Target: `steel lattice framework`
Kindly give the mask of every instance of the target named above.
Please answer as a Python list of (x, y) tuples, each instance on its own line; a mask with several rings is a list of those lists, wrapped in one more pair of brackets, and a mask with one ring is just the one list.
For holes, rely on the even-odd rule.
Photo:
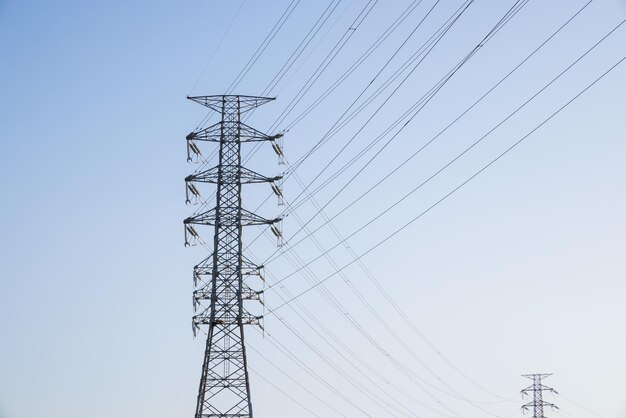
[[(199, 170), (186, 178), (187, 203), (202, 203), (202, 209), (192, 216), (184, 220), (186, 246), (202, 240), (194, 225), (209, 225), (214, 227), (213, 253), (194, 267), (194, 309), (197, 313), (193, 318), (194, 335), (199, 327), (208, 327), (207, 337), (196, 408), (195, 418), (253, 418), (244, 336), (244, 325), (261, 325), (262, 316), (252, 314), (243, 306), (246, 300), (262, 301), (262, 290), (254, 289), (247, 279), (251, 276), (261, 277), (261, 267), (255, 265), (243, 255), (242, 230), (245, 225), (270, 225), (273, 233), (280, 238), (279, 219), (265, 219), (242, 208), (242, 184), (268, 182), (279, 198), (283, 195), (279, 184), (281, 177), (266, 177), (241, 166), (241, 144), (247, 142), (270, 140), (274, 149), (281, 157), (282, 151), (278, 140), (282, 135), (269, 136), (249, 127), (240, 120), (242, 114), (274, 99), (270, 98), (231, 95), (188, 97), (193, 101), (201, 104), (221, 114), (221, 121), (206, 128), (196, 130), (187, 136), (188, 161), (203, 160), (198, 141), (219, 143), (218, 166)], [(208, 202), (202, 200), (197, 183), (212, 183), (217, 185), (215, 207), (207, 210)]]
[(544, 407), (559, 409), (556, 405), (543, 400), (543, 392), (546, 391), (554, 393), (558, 393), (553, 388), (543, 385), (542, 380), (552, 375), (553, 374), (529, 374), (527, 375), (521, 375), (533, 381), (531, 385), (521, 391), (522, 395), (526, 395), (533, 394), (533, 401), (521, 406), (524, 412), (533, 411), (533, 418), (545, 418), (544, 413)]

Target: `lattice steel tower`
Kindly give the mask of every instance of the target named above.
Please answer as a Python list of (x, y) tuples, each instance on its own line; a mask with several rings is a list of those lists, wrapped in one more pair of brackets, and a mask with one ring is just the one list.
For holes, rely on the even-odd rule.
[(533, 418), (545, 418), (544, 413), (544, 407), (550, 407), (548, 408), (559, 409), (556, 405), (543, 400), (543, 392), (546, 391), (558, 394), (553, 388), (543, 385), (542, 380), (552, 375), (553, 374), (529, 374), (527, 375), (521, 375), (533, 381), (531, 385), (521, 391), (522, 395), (526, 395), (533, 394), (533, 401), (521, 406), (524, 412), (533, 411)]
[[(201, 204), (200, 209), (192, 216), (184, 220), (185, 232), (185, 244), (203, 243), (194, 225), (209, 225), (214, 227), (213, 253), (194, 267), (194, 283), (196, 288), (193, 294), (194, 310), (193, 324), (194, 336), (199, 327), (208, 327), (208, 333), (199, 388), (195, 418), (253, 418), (244, 337), (244, 325), (261, 325), (262, 316), (253, 314), (244, 307), (244, 300), (256, 300), (262, 302), (262, 292), (250, 283), (251, 277), (257, 276), (262, 279), (261, 271), (262, 267), (256, 266), (243, 255), (242, 228), (248, 225), (270, 225), (272, 232), (280, 238), (279, 219), (266, 219), (242, 208), (242, 184), (268, 182), (280, 199), (282, 194), (279, 183), (281, 177), (266, 177), (241, 166), (241, 144), (247, 142), (270, 141), (277, 154), (282, 155), (282, 150), (278, 142), (281, 135), (268, 136), (250, 127), (241, 121), (242, 114), (274, 99), (270, 98), (230, 95), (187, 97), (221, 114), (221, 121), (206, 128), (198, 129), (187, 136), (188, 161), (200, 162), (200, 168), (185, 179), (186, 183), (187, 202)], [(198, 144), (199, 140), (219, 143), (218, 164), (210, 168), (208, 160), (204, 159)], [(201, 197), (197, 183), (216, 183), (215, 207), (209, 209), (209, 202)]]

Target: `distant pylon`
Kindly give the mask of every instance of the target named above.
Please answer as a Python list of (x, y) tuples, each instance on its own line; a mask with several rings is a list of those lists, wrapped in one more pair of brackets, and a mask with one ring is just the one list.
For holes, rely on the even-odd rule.
[[(250, 282), (255, 278), (262, 280), (262, 266), (255, 266), (243, 253), (242, 232), (245, 225), (268, 225), (280, 241), (280, 219), (266, 219), (242, 208), (242, 183), (270, 183), (272, 191), (281, 199), (282, 195), (280, 184), (281, 176), (267, 177), (242, 166), (241, 144), (268, 140), (280, 158), (282, 150), (278, 141), (282, 135), (266, 135), (243, 123), (240, 115), (274, 99), (270, 98), (232, 95), (188, 97), (220, 114), (222, 119), (211, 126), (194, 131), (187, 136), (188, 160), (201, 162), (200, 167), (191, 175), (185, 178), (188, 203), (201, 204), (200, 209), (192, 216), (184, 220), (186, 246), (202, 241), (196, 225), (212, 225), (214, 232), (212, 253), (194, 267), (194, 284), (196, 288), (193, 294), (194, 310), (200, 310), (193, 318), (194, 336), (198, 328), (207, 327), (207, 337), (196, 407), (195, 418), (253, 418), (244, 336), (244, 325), (261, 325), (262, 316), (253, 313), (244, 306), (244, 301), (257, 301), (263, 304), (263, 291)], [(218, 144), (217, 165), (210, 167), (202, 155), (198, 142), (212, 142)], [(215, 207), (201, 196), (199, 183), (216, 184)]]
[(533, 381), (531, 385), (521, 391), (522, 396), (533, 394), (533, 401), (522, 406), (523, 412), (533, 411), (533, 418), (545, 418), (544, 411), (544, 407), (555, 409), (559, 408), (555, 405), (543, 400), (543, 392), (545, 391), (559, 394), (553, 388), (543, 385), (542, 380), (552, 375), (551, 373), (549, 374), (533, 374), (521, 375)]

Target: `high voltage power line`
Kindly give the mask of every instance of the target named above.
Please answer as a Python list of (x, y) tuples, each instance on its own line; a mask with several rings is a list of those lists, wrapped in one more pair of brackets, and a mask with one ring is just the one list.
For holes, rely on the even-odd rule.
[[(617, 30), (622, 26), (623, 22), (615, 27), (582, 55), (571, 64), (563, 71), (525, 102), (497, 124), (478, 140), (422, 183), (416, 188), (388, 208), (385, 213), (391, 209), (430, 181), (444, 171), (457, 160), (468, 152), (502, 125), (525, 107), (559, 79), (575, 65), (603, 42)], [(474, 107), (503, 82), (526, 61), (539, 50), (537, 49), (532, 53), (495, 85), (484, 94), (453, 121), (416, 151), (398, 165), (350, 203), (330, 218), (331, 221), (342, 214), (360, 200), (367, 195), (419, 154), (429, 145), (437, 139), (462, 117)], [(352, 177), (340, 190), (340, 192), (335, 193), (322, 208), (323, 209), (338, 196), (341, 191), (351, 183), (362, 170)], [(276, 259), (277, 250), (273, 255), (268, 258), (263, 264), (267, 264)], [(310, 233), (313, 234), (325, 226), (329, 222), (324, 222)], [(310, 234), (291, 245), (296, 246), (308, 238)], [(316, 216), (312, 216), (304, 225), (308, 225)], [(366, 166), (379, 154), (377, 152), (368, 162)], [(304, 228), (302, 228), (292, 235), (292, 239)], [(545, 46), (545, 41), (540, 47)], [(566, 24), (572, 20), (570, 19)], [(564, 27), (562, 26), (559, 31)]]
[[(540, 50), (569, 24), (584, 10), (594, 1), (590, 0), (562, 25), (525, 58), (466, 109), (443, 129), (421, 147), (408, 158), (403, 161), (365, 193), (358, 198), (357, 200), (368, 193), (396, 172), (438, 138), (472, 110), (513, 74), (527, 62)], [(363, 153), (359, 153), (339, 170), (333, 174), (313, 191), (307, 194), (307, 199), (317, 193), (331, 183), (333, 179), (346, 170)], [(381, 134), (373, 141), (369, 144), (367, 148), (378, 142), (385, 135)], [(305, 202), (301, 200), (298, 204), (294, 205), (292, 210), (295, 210)], [(292, 235), (290, 239), (293, 239), (301, 231), (298, 231)], [(390, 131), (386, 130), (385, 133)]]
[[(465, 11), (468, 7), (461, 7), (431, 36), (429, 40), (424, 43), (413, 56), (419, 58), (426, 49), (426, 46), (430, 43), (434, 47), (431, 42), (436, 38), (437, 34), (441, 37), (446, 28), (449, 30), (451, 26), (460, 16), (459, 12)], [(337, 130), (333, 131), (333, 129), (340, 122), (343, 117), (358, 100), (361, 95), (365, 93), (371, 84), (370, 82), (348, 108), (318, 142), (314, 147), (305, 154), (305, 159), (316, 150), (314, 148), (319, 148), (320, 144), (324, 143), (338, 132)], [(297, 174), (297, 169), (301, 162), (302, 158), (292, 165), (286, 159), (285, 161), (288, 165), (289, 169), (285, 177), (295, 176), (296, 180), (300, 183), (302, 182)], [(424, 18), (420, 20), (418, 24), (402, 44), (403, 46), (414, 32), (423, 22), (433, 9), (432, 7)], [(378, 72), (379, 75), (385, 67), (392, 61), (390, 57)], [(302, 183), (301, 186), (303, 190), (297, 198), (304, 193), (308, 193), (308, 188)], [(392, 55), (393, 58), (401, 48), (400, 46)], [(294, 203), (290, 203), (287, 208), (283, 211), (285, 213)], [(463, 6), (468, 6), (472, 3), (468, 1)], [(268, 199), (266, 199), (258, 206), (262, 206)], [(249, 244), (250, 245), (255, 242), (260, 235)], [(381, 110), (383, 106), (379, 106), (377, 112)], [(440, 3), (436, 2), (435, 6)], [(357, 136), (355, 135), (351, 140)], [(398, 72), (393, 74), (399, 74)]]
[[(434, 97), (436, 93), (440, 90), (463, 65), (468, 62), (471, 57), (495, 35), (510, 19), (513, 16), (527, 3), (523, 1), (517, 1), (511, 8), (489, 32), (477, 46), (462, 60), (436, 85), (430, 90), (429, 94), (422, 97), (416, 104), (416, 105), (420, 105), (417, 112), (413, 112), (413, 117), (415, 117), (428, 101)], [(471, 4), (471, 2), (464, 3), (464, 8), (457, 10), (456, 14), (448, 20), (449, 26), (440, 28), (441, 34), (445, 34), (452, 26), (451, 26)], [(296, 200), (305, 193), (309, 199), (318, 190), (316, 190), (312, 193), (307, 191), (310, 186), (311, 186), (312, 182), (307, 186), (303, 186), (303, 191), (294, 199)], [(305, 154), (305, 158), (308, 158), (315, 150), (318, 147), (323, 143), (326, 138), (323, 137), (314, 147)], [(284, 216), (292, 207), (295, 211), (294, 203), (292, 201), (283, 212)], [(290, 166), (290, 170), (286, 175), (287, 178), (291, 173), (295, 173), (298, 167)], [(315, 177), (316, 178), (331, 165), (328, 162)], [(415, 105), (398, 120), (400, 121), (411, 113), (411, 109), (415, 108)], [(368, 147), (384, 137), (384, 135), (379, 135)], [(323, 213), (323, 209), (329, 204), (327, 203), (320, 209), (318, 213)], [(279, 252), (277, 251), (267, 259), (272, 261), (272, 256), (276, 255)], [(405, 122), (401, 129), (404, 129), (410, 120)], [(392, 138), (392, 141), (400, 132), (399, 130)], [(301, 231), (303, 227), (294, 234), (294, 237)], [(356, 162), (356, 157), (352, 159), (352, 163)], [(355, 134), (350, 141), (354, 139), (357, 136)], [(386, 129), (386, 133), (390, 132), (390, 129)], [(380, 111), (381, 107), (379, 107), (376, 112)], [(363, 128), (362, 126), (359, 130), (360, 133)], [(347, 145), (342, 148), (343, 152)], [(399, 86), (393, 91), (396, 92)], [(305, 223), (307, 226), (310, 220)], [(336, 157), (335, 156), (331, 162), (332, 163)], [(367, 119), (371, 121), (371, 117)], [(336, 174), (331, 177), (336, 177)], [(395, 124), (399, 123), (397, 120)], [(361, 152), (357, 157), (362, 154)], [(356, 174), (353, 178), (356, 178)]]
[[(589, 2), (573, 16), (564, 24), (551, 36), (545, 41), (540, 46), (540, 47), (535, 50), (531, 55), (531, 56), (539, 49), (544, 45), (551, 39), (569, 23), (575, 17), (585, 8), (591, 3)], [(516, 67), (515, 69), (519, 68), (520, 65), (527, 60), (530, 56), (529, 57)], [(302, 310), (304, 308), (301, 306), (298, 308)], [(494, 89), (492, 88), (490, 91), (491, 91)], [(512, 72), (508, 74), (510, 75)], [(509, 76), (507, 74), (507, 76), (505, 78)], [(500, 83), (503, 81), (502, 79)]]
[[(493, 415), (480, 406), (481, 402), (470, 400), (463, 396), (436, 373), (409, 347), (399, 335), (391, 330), (389, 324), (381, 318), (379, 314), (373, 311), (371, 306), (355, 286), (349, 285), (352, 292), (358, 295), (360, 300), (366, 304), (368, 308), (381, 324), (392, 336), (420, 365), (440, 382), (450, 390), (444, 390), (426, 380), (414, 372), (410, 366), (400, 361), (383, 348), (357, 319), (348, 314), (341, 306), (340, 302), (326, 289), (322, 286), (321, 295), (338, 314), (340, 318), (344, 319), (362, 335), (377, 350), (396, 368), (418, 387), (422, 391), (426, 390), (422, 383), (446, 395), (469, 403), (487, 413)], [(335, 343), (339, 344), (340, 339), (335, 336), (325, 327), (316, 320), (312, 314), (306, 314), (310, 319), (323, 329), (325, 334), (331, 338)], [(319, 280), (318, 276), (307, 266), (306, 271), (307, 280), (312, 286)], [(294, 314), (302, 319), (307, 325), (311, 327), (310, 323), (302, 317), (299, 311), (306, 312), (306, 308), (302, 304), (297, 304), (300, 311), (292, 309)], [(351, 351), (349, 354), (362, 365), (367, 364), (364, 360), (359, 358)], [(297, 253), (293, 253), (299, 263), (303, 264)], [(290, 252), (285, 254), (290, 264), (295, 265), (289, 258)], [(278, 318), (287, 326), (285, 318)], [(343, 275), (344, 280), (347, 284), (350, 280)], [(335, 268), (339, 267), (332, 262)], [(372, 368), (366, 365), (367, 370)], [(407, 392), (401, 391), (405, 396)], [(282, 300), (287, 300), (279, 295)], [(381, 378), (377, 373), (376, 377)], [(397, 386), (393, 388), (398, 390)], [(432, 393), (428, 395), (432, 397)]]
[[(401, 68), (408, 68), (408, 64), (412, 64), (419, 58), (421, 58), (409, 73), (387, 98), (383, 104), (379, 106), (376, 110), (342, 148), (339, 153), (343, 152), (347, 147), (367, 125), (377, 113), (381, 111), (384, 106), (406, 81), (412, 72), (416, 70), (426, 57), (434, 48), (437, 44), (473, 2), (473, 0), (464, 3), (418, 50)], [(308, 151), (295, 164), (289, 164), (289, 169), (285, 175), (285, 179), (295, 174), (296, 180), (301, 182), (296, 172), (299, 166), (332, 137), (338, 133), (340, 129), (335, 129), (349, 110), (369, 87), (370, 83), (365, 88), (347, 109), (313, 148)], [(428, 103), (445, 84), (475, 53), (480, 48), (475, 46), (474, 51), (458, 64), (456, 69), (451, 70), (450, 73), (428, 92), (417, 104), (422, 106), (419, 110)], [(526, 1), (518, 1), (514, 5), (483, 40), (482, 45), (486, 44), (510, 19), (513, 16), (526, 4)], [(307, 199), (318, 191), (317, 188), (313, 193), (307, 192), (313, 182), (306, 186), (302, 185), (302, 190), (290, 204), (283, 210), (283, 214), (287, 214), (288, 211), (297, 209), (300, 204), (294, 204), (302, 195), (307, 194)], [(384, 83), (389, 86), (393, 80), (400, 76), (402, 72), (398, 70)], [(313, 181), (322, 173), (327, 169), (338, 156), (338, 154), (318, 172)], [(359, 113), (365, 109), (362, 106), (350, 115), (350, 119), (354, 117)], [(390, 132), (393, 125), (375, 140), (380, 140)], [(368, 100), (382, 93), (383, 89), (379, 88)], [(401, 120), (411, 113), (411, 109), (400, 118)], [(359, 153), (353, 160), (354, 162), (363, 153)], [(333, 178), (339, 174), (337, 173), (330, 177)], [(408, 36), (402, 44), (409, 40)], [(390, 61), (390, 60), (382, 67), (384, 68)], [(399, 49), (393, 54), (395, 55)]]
[[(458, 395), (458, 392), (457, 395), (452, 395), (461, 399), (466, 399), (461, 396)], [(396, 334), (393, 336), (397, 339), (398, 338), (397, 334)], [(361, 296), (361, 300), (363, 300), (362, 294)], [(503, 17), (503, 20), (501, 21), (506, 21)], [(522, 4), (524, 3), (520, 3), (518, 4)], [(406, 345), (404, 345), (405, 347), (406, 349)], [(415, 355), (414, 353), (411, 354)], [(520, 8), (516, 9), (519, 10), (519, 9)], [(432, 372), (432, 370), (429, 371)], [(515, 12), (515, 9), (514, 10)]]
[[(342, 192), (381, 152), (397, 137), (444, 86), (469, 60), (472, 56), (490, 40), (494, 34), (502, 28), (502, 23), (508, 21), (503, 18), (485, 38), (444, 77), (398, 120), (368, 145), (367, 149), (372, 145), (384, 138), (392, 129), (395, 125), (400, 124), (400, 128), (392, 136), (375, 154), (364, 166), (360, 168), (350, 181), (343, 186), (335, 195), (331, 200)], [(325, 171), (335, 160), (340, 153), (344, 151), (351, 141), (362, 131), (363, 127), (361, 127), (354, 136), (350, 139), (333, 159), (323, 167), (319, 174)], [(307, 194), (307, 199), (319, 191), (321, 187), (310, 193), (307, 193), (309, 187), (313, 184), (313, 181), (293, 200), (297, 202), (300, 196)], [(304, 199), (296, 204), (292, 203), (282, 212), (284, 213), (294, 210), (303, 203)], [(339, 171), (342, 172), (355, 162), (365, 152), (361, 152)], [(518, 9), (514, 11), (511, 9), (507, 16), (511, 13), (517, 13)], [(329, 204), (327, 203), (321, 208), (323, 209)], [(331, 178), (336, 177), (337, 173), (331, 176)], [(300, 230), (293, 235), (299, 234)], [(294, 171), (298, 168), (295, 166)]]
[[(553, 114), (545, 121), (515, 144), (514, 146), (518, 144), (532, 133), (542, 126), (549, 120), (570, 104), (579, 97), (590, 88), (594, 85), (611, 71), (624, 61), (625, 57), (604, 73), (592, 83), (589, 85), (582, 91)], [(302, 294), (299, 294), (294, 297), (278, 307), (273, 310), (269, 310), (268, 315), (272, 313), (277, 309), (289, 303), (294, 300)], [(505, 154), (501, 154), (498, 158), (490, 163), (487, 167)], [(513, 148), (509, 148), (506, 152), (510, 151)], [(485, 169), (483, 168), (480, 172), (481, 172)]]
[[(354, 34), (371, 12), (378, 2), (378, 0), (369, 0), (349, 26), (340, 38), (333, 46), (328, 53), (305, 82), (298, 92), (273, 125), (268, 130), (272, 131), (275, 127), (283, 115), (286, 117), (294, 107), (301, 101), (304, 96), (328, 68), (332, 62), (336, 59), (339, 54), (348, 43)], [(258, 147), (254, 147), (244, 160), (246, 162), (258, 151)], [(269, 92), (270, 82), (264, 91)]]
[(326, 8), (299, 44), (285, 62), (263, 91), (261, 95), (266, 95), (277, 86), (298, 59), (307, 48), (338, 7), (341, 0), (333, 0)]
[[(294, 199), (289, 202), (282, 214), (291, 214), (298, 222), (301, 228), (286, 242), (282, 251), (287, 260), (294, 265), (295, 270), (286, 276), (272, 282), (267, 290), (278, 291), (283, 282), (297, 273), (306, 273), (309, 279), (310, 287), (299, 293), (291, 293), (283, 289), (287, 293), (284, 298), (281, 294), (282, 303), (268, 310), (266, 315), (275, 315), (287, 329), (315, 353), (325, 363), (347, 382), (357, 390), (367, 397), (385, 413), (392, 416), (417, 416), (413, 411), (369, 376), (381, 377), (380, 373), (373, 368), (363, 366), (365, 361), (340, 342), (341, 340), (322, 324), (299, 302), (298, 298), (312, 290), (320, 290), (323, 295), (342, 317), (347, 318), (346, 314), (342, 315), (341, 304), (323, 286), (327, 280), (336, 275), (343, 275), (346, 268), (354, 264), (358, 264), (374, 283), (379, 285), (379, 290), (385, 296), (384, 290), (363, 263), (362, 258), (395, 236), (475, 178), (507, 154), (595, 85), (624, 61), (626, 57), (621, 59), (533, 129), (494, 159), (433, 204), (386, 237), (360, 254), (356, 253), (350, 249), (352, 261), (346, 264), (340, 265), (334, 261), (330, 252), (341, 245), (346, 245), (349, 240), (423, 186), (423, 182), (384, 211), (376, 216), (354, 232), (346, 236), (342, 235), (333, 222), (338, 216), (348, 211), (352, 206), (394, 174), (433, 141), (440, 136), (465, 115), (530, 59), (590, 4), (594, 0), (590, 0), (526, 58), (520, 63), (473, 104), (424, 146), (377, 182), (368, 190), (332, 216), (328, 216), (324, 211), (330, 202), (337, 197), (338, 193), (321, 206), (315, 199), (315, 195), (329, 184), (334, 181), (352, 165), (366, 154), (362, 151), (356, 154), (348, 163), (332, 174), (313, 190), (308, 190), (311, 186), (322, 173), (334, 163), (336, 156), (318, 172), (314, 180), (307, 185), (300, 178), (296, 172), (303, 162), (319, 149), (331, 135), (337, 135), (344, 127), (367, 107), (405, 71), (410, 67), (402, 67), (389, 78), (371, 95), (355, 108), (352, 109), (375, 80), (395, 57), (398, 52), (394, 53), (357, 98), (313, 148), (288, 168), (287, 177), (293, 175), (302, 188), (301, 193)], [(395, 130), (390, 139), (358, 170), (357, 174), (363, 171), (408, 124), (439, 91), (452, 76), (481, 48), (529, 2), (529, 0), (518, 0), (498, 23), (470, 53), (421, 99), (398, 119), (390, 128), (397, 128), (386, 130), (372, 142), (376, 144)], [(316, 343), (307, 338), (285, 319), (277, 315), (276, 311), (285, 306), (295, 304), (300, 308), (292, 311), (324, 341), (323, 335), (332, 339), (338, 345), (330, 347), (338, 355), (352, 368), (371, 384), (378, 388), (374, 391), (356, 379), (346, 370), (321, 351), (315, 347)], [(319, 78), (318, 70), (324, 71), (345, 45), (344, 40), (350, 38), (354, 32), (376, 5), (377, 1), (370, 0), (365, 6), (355, 21), (357, 25), (345, 33), (350, 36), (342, 36), (336, 45), (309, 78), (291, 101), (272, 126), (275, 127), (282, 123), (289, 114), (308, 92), (312, 84), (316, 82)], [(268, 93), (276, 87), (294, 65), (336, 9), (340, 0), (333, 0), (328, 5), (309, 30), (300, 43), (280, 68), (265, 90)], [(425, 181), (428, 182), (472, 149), (479, 143), (558, 80), (568, 71), (622, 26), (624, 20), (556, 77), (486, 134)], [(293, 0), (257, 50), (237, 76), (227, 91), (232, 92), (255, 64), (268, 47), (301, 0)], [(403, 338), (393, 329), (368, 301), (366, 296), (344, 275), (344, 280), (350, 289), (370, 312), (400, 345), (419, 363), (422, 363), (415, 351), (405, 343)], [(431, 373), (438, 381), (448, 388), (449, 392), (427, 381), (422, 382), (453, 398), (466, 401), (492, 416), (499, 416), (483, 408), (457, 391), (438, 376), (427, 364), (423, 362), (422, 366)], [(297, 212), (298, 208), (308, 201), (312, 201), (318, 211), (317, 216), (323, 216), (323, 223), (312, 231), (308, 226), (315, 216), (307, 220), (303, 220)], [(346, 79), (345, 74), (350, 75), (351, 67), (337, 81), (292, 121), (288, 127), (292, 127), (315, 109), (336, 87)], [(452, 24), (441, 32), (434, 32), (438, 37), (429, 44), (428, 48), (416, 56), (421, 58), (417, 65), (436, 47), (439, 42), (474, 0), (467, 0), (461, 7), (461, 13), (448, 22)], [(294, 249), (297, 245), (310, 238), (322, 254), (308, 261), (303, 260)], [(328, 224), (341, 241), (328, 249), (313, 235)], [(324, 257), (334, 270), (331, 274), (320, 279), (311, 268), (312, 263)], [(423, 378), (400, 362), (388, 357), (393, 364), (410, 380), (419, 387)], [(345, 396), (330, 383), (318, 378), (316, 380), (321, 383), (334, 393), (366, 416), (373, 416), (368, 412)], [(321, 416), (262, 375), (260, 377), (266, 382), (309, 413), (316, 416)], [(422, 1), (412, 2), (393, 23), (389, 32), (383, 32), (383, 35), (393, 32)], [(361, 329), (364, 337), (384, 355), (388, 354), (373, 336), (369, 335), (355, 320), (352, 324), (357, 330)], [(424, 340), (434, 351), (438, 351), (414, 325), (401, 309), (395, 305), (391, 298), (387, 297), (388, 302), (395, 307), (397, 312), (412, 325), (417, 334), (421, 334)], [(445, 403), (428, 392), (426, 388), (422, 386), (422, 392), (431, 397), (437, 405), (441, 407), (454, 416), (461, 416)], [(270, 333), (266, 333), (273, 345), (283, 348), (283, 353), (290, 352), (280, 341), (272, 337)], [(417, 67), (416, 65), (395, 88), (389, 97), (394, 95)], [(196, 174), (208, 166), (212, 157), (207, 158), (199, 157), (201, 164), (200, 169), (196, 170)], [(298, 361), (296, 356), (290, 355), (291, 358), (306, 369), (310, 375), (315, 376), (314, 370)], [(262, 265), (266, 265), (277, 259), (278, 252), (274, 252)], [(393, 391), (409, 398), (408, 394), (398, 387), (390, 386)], [(291, 241), (302, 231), (307, 234), (292, 245)], [(472, 381), (473, 380), (450, 362), (446, 361), (451, 367)], [(354, 176), (343, 185), (340, 192), (353, 182), (356, 176)], [(242, 417), (252, 417), (251, 406), (248, 412), (244, 410)], [(431, 411), (443, 416), (451, 416), (433, 408)], [(204, 203), (194, 217), (206, 209), (208, 205)], [(417, 29), (417, 27), (397, 50), (403, 47)], [(382, 36), (372, 45), (376, 48), (383, 43), (376, 43), (381, 39), (386, 40)], [(246, 162), (256, 151), (256, 146), (251, 153), (245, 158)], [(298, 385), (310, 394), (315, 393), (301, 385)], [(346, 149), (353, 138), (341, 149), (340, 154)], [(356, 60), (354, 68), (358, 67), (363, 61)], [(388, 98), (374, 114), (378, 113), (387, 102)], [(436, 1), (432, 6), (431, 11), (435, 8), (440, 1)], [(273, 136), (271, 140), (275, 142), (279, 136)], [(324, 401), (321, 397), (314, 396), (319, 401)], [(241, 8), (242, 4), (235, 15), (234, 21)], [(205, 417), (201, 412), (197, 417)], [(362, 132), (363, 126), (355, 136)], [(427, 11), (425, 18), (431, 13)], [(441, 355), (442, 359), (446, 360), (445, 356)], [(344, 416), (340, 411), (334, 411)], [(425, 403), (423, 406), (430, 409)], [(368, 374), (363, 374), (366, 369)], [(219, 241), (215, 241), (216, 247)], [(326, 406), (331, 407), (327, 402)]]
[[(591, 88), (626, 60), (626, 55), (617, 62), (565, 104), (558, 109), (542, 122), (487, 164), (440, 199), (389, 235), (361, 254), (357, 258), (361, 258), (370, 253), (409, 226), (467, 184), (506, 155), (557, 115)], [(293, 276), (298, 271), (295, 271), (280, 279), (268, 288), (268, 290)], [(317, 285), (318, 285), (338, 274), (338, 270), (322, 279)], [(267, 316), (291, 302), (287, 301), (267, 313)], [(312, 287), (296, 295), (292, 300), (301, 296), (313, 289)], [(340, 270), (343, 270), (356, 262), (356, 260), (343, 266)], [(307, 266), (322, 256), (319, 256), (306, 263)], [(356, 234), (354, 233), (346, 237), (346, 241)], [(339, 245), (337, 245), (326, 251), (331, 251)], [(620, 27), (624, 22), (623, 20)]]

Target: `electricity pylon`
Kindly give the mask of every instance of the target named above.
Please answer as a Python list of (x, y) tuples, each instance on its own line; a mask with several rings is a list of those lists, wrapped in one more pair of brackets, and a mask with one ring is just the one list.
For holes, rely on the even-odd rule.
[(533, 382), (531, 385), (521, 391), (523, 396), (533, 393), (533, 401), (521, 406), (524, 412), (533, 411), (533, 418), (545, 418), (544, 413), (544, 407), (559, 409), (556, 405), (543, 400), (543, 392), (545, 391), (559, 394), (553, 388), (543, 385), (542, 380), (552, 375), (553, 374), (528, 374), (522, 376), (532, 380)]
[[(269, 225), (273, 233), (280, 239), (279, 219), (266, 219), (242, 208), (242, 184), (268, 182), (277, 196), (281, 197), (280, 182), (281, 177), (266, 177), (242, 166), (241, 157), (241, 145), (248, 142), (269, 141), (278, 155), (282, 157), (282, 150), (278, 141), (282, 135), (268, 136), (241, 122), (241, 115), (274, 99), (270, 98), (232, 95), (200, 96), (187, 98), (221, 114), (220, 122), (190, 133), (187, 137), (188, 161), (203, 161), (198, 170), (185, 179), (187, 203), (201, 203), (201, 208), (194, 215), (184, 220), (186, 246), (202, 241), (194, 225), (214, 226), (213, 253), (194, 267), (194, 290), (193, 297), (194, 309), (193, 324), (194, 336), (199, 328), (208, 327), (206, 345), (196, 407), (195, 418), (253, 418), (243, 325), (262, 325), (262, 316), (253, 314), (244, 307), (244, 301), (255, 300), (262, 303), (263, 292), (250, 283), (251, 277), (256, 276), (262, 280), (261, 267), (255, 265), (243, 255), (242, 228), (249, 225)], [(197, 143), (203, 141), (219, 143), (218, 160), (216, 167), (208, 167)], [(216, 183), (215, 207), (208, 210), (209, 202), (201, 197), (197, 183)]]

